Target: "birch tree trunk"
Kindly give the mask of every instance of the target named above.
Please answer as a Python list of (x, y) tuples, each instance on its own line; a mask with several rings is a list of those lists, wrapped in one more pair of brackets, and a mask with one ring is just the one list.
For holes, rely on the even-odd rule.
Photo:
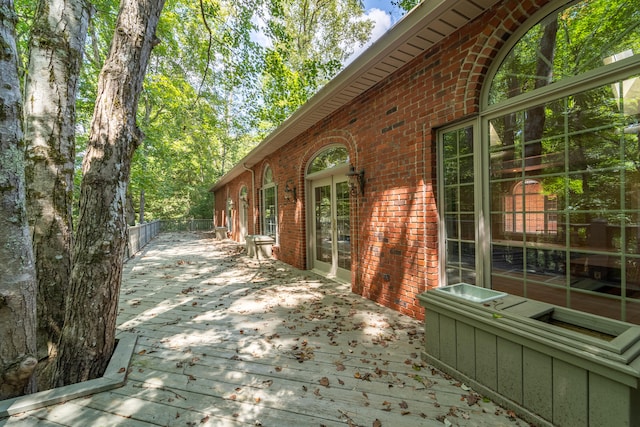
[[(38, 313), (37, 345), (38, 359), (55, 356), (64, 318), (65, 299), (71, 273), (72, 219), (72, 200), (75, 156), (75, 106), (78, 82), (91, 8), (90, 2), (83, 0), (39, 0), (29, 46), (29, 62), (25, 88), (25, 138), (27, 146), (26, 157), (27, 209), (31, 231), (38, 285), (37, 309)], [(51, 388), (39, 377), (39, 388)]]
[(25, 205), (24, 148), (22, 125), (22, 106), (18, 74), (15, 38), (15, 16), (13, 0), (0, 0), (0, 261), (0, 400), (19, 395), (32, 391), (32, 374), (37, 362), (35, 358), (36, 292), (35, 273)]
[(57, 385), (65, 385), (94, 378), (102, 374), (108, 363), (115, 345), (116, 320), (123, 260), (126, 243), (126, 192), (130, 176), (131, 159), (143, 136), (136, 124), (138, 102), (146, 69), (152, 48), (157, 44), (155, 32), (165, 0), (122, 0), (109, 55), (99, 77), (97, 97), (87, 151), (83, 163), (83, 178), (80, 192), (78, 225), (73, 249), (71, 283), (68, 293), (66, 313), (56, 366)]

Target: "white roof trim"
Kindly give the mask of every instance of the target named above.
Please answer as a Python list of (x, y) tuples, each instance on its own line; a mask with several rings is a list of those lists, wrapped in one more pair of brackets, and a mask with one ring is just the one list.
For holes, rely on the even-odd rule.
[(274, 152), (311, 127), (347, 104), (429, 49), (497, 3), (500, 0), (425, 0), (414, 8), (334, 78), (323, 87), (270, 134), (212, 187), (211, 191), (217, 190), (245, 171), (245, 166), (251, 167), (268, 155)]

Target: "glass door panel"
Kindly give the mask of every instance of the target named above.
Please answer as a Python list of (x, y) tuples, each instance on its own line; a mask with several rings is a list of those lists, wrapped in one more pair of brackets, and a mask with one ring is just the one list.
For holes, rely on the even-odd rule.
[(332, 227), (331, 202), (331, 185), (322, 185), (314, 188), (315, 236), (315, 261), (327, 264), (331, 264), (332, 256), (333, 234)]
[(350, 239), (351, 235), (350, 228), (350, 196), (348, 184), (346, 181), (335, 183), (336, 204), (337, 260), (338, 268), (346, 270), (350, 272), (351, 268), (351, 243)]
[(313, 182), (312, 200), (314, 221), (313, 232), (313, 267), (329, 277), (337, 277), (350, 282), (351, 258), (350, 207), (349, 188), (345, 177), (340, 178), (332, 177)]

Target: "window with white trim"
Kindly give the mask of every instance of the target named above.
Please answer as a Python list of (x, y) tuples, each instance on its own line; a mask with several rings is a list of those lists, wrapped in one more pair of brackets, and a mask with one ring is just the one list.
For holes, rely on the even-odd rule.
[(277, 239), (277, 188), (273, 176), (273, 172), (270, 166), (266, 166), (263, 176), (262, 199), (262, 233)]
[[(474, 154), (470, 156), (461, 151), (453, 154), (451, 140), (457, 132), (459, 141), (461, 130), (445, 130), (440, 135), (442, 214), (448, 224), (443, 231), (447, 247), (443, 278), (450, 284), (454, 281), (470, 281), (470, 275), (481, 285), (534, 299), (640, 324), (640, 30), (640, 0), (591, 0), (578, 2), (554, 2), (546, 10), (550, 13), (525, 33), (514, 36), (517, 41), (489, 75), (480, 122), (480, 137), (474, 141)], [(477, 197), (467, 194), (468, 187), (478, 189)], [(466, 228), (465, 220), (473, 221), (473, 233)], [(471, 175), (461, 161), (474, 165)]]

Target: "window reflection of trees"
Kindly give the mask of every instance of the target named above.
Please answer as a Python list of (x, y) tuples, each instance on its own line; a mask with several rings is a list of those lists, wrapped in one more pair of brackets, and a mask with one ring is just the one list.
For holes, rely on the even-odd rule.
[(348, 164), (349, 160), (347, 149), (341, 146), (337, 146), (326, 149), (314, 158), (309, 167), (308, 174), (311, 174), (346, 164)]
[[(494, 287), (564, 305), (576, 295), (552, 291), (555, 287), (622, 297), (640, 298), (640, 109), (640, 75), (604, 78), (601, 85), (524, 108), (518, 108), (489, 120), (488, 135), (491, 229), (492, 283)], [(553, 14), (526, 33), (505, 58), (492, 80), (488, 102), (497, 105), (509, 99), (536, 91), (577, 75), (635, 57), (640, 53), (640, 0), (591, 0), (577, 3)], [(618, 317), (615, 306), (609, 313), (601, 304), (583, 308)]]
[(276, 192), (276, 187), (274, 182), (273, 171), (271, 167), (267, 166), (264, 172), (263, 179), (263, 189), (262, 193), (263, 211), (263, 234), (276, 238), (277, 236), (277, 215)]

